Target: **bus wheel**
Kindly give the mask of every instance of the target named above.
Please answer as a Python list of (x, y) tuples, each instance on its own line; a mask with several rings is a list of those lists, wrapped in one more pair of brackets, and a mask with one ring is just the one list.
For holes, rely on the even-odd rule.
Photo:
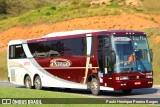
[(42, 89), (42, 85), (41, 80), (39, 76), (36, 76), (34, 81), (34, 85), (36, 90), (41, 90)]
[(132, 91), (132, 89), (128, 89), (130, 90), (123, 90), (121, 91), (125, 94), (130, 94)]
[(100, 90), (100, 85), (97, 79), (96, 78), (92, 78), (90, 86), (91, 91), (93, 95), (98, 95)]
[(31, 89), (32, 88), (32, 84), (30, 76), (26, 76), (25, 79), (25, 84), (26, 88)]

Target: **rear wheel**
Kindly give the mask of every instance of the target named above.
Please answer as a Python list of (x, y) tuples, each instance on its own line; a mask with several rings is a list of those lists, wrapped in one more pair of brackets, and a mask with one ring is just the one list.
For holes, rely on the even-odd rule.
[(133, 89), (128, 89), (130, 90), (123, 90), (121, 91), (125, 94), (131, 94), (132, 90)]
[(25, 82), (24, 80), (26, 88), (31, 89), (32, 87), (32, 82), (30, 76), (26, 76), (25, 78)]
[(100, 86), (99, 82), (96, 78), (92, 78), (90, 85), (90, 88), (93, 95), (98, 95), (100, 91)]
[(42, 88), (42, 84), (41, 80), (39, 76), (36, 76), (34, 81), (34, 85), (36, 90), (41, 90)]

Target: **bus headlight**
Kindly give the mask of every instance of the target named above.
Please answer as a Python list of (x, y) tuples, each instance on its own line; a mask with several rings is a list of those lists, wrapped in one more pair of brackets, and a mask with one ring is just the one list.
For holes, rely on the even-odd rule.
[(152, 73), (147, 73), (146, 76), (146, 78), (153, 78)]
[(121, 75), (120, 80), (129, 80), (128, 76), (122, 76)]
[(117, 77), (114, 79), (119, 80), (129, 80), (129, 77), (127, 76), (119, 76), (121, 77)]
[(146, 75), (146, 78), (153, 78), (153, 76), (151, 75)]

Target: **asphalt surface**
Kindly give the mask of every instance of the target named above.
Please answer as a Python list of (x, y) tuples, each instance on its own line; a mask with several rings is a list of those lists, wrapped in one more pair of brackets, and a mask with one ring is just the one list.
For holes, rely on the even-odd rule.
[[(47, 91), (59, 92), (64, 93), (79, 94), (79, 95), (92, 97), (99, 98), (160, 98), (160, 86), (153, 86), (152, 88), (136, 89), (134, 89), (130, 95), (125, 95), (120, 91), (104, 91), (100, 93), (101, 94), (97, 96), (93, 96), (89, 90), (74, 89), (70, 89), (56, 88), (45, 88), (42, 90)], [(25, 86), (15, 85), (11, 83), (7, 82), (0, 82), (0, 86), (3, 86), (13, 88), (25, 88)]]

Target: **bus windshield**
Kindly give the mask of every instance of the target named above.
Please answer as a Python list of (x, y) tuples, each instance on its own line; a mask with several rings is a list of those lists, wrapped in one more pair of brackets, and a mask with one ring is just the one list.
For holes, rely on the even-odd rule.
[(114, 72), (118, 73), (137, 72), (145, 72), (152, 71), (152, 68), (150, 58), (150, 51), (148, 45), (147, 39), (145, 35), (114, 35), (113, 38), (113, 47), (116, 53), (116, 64), (114, 66)]

